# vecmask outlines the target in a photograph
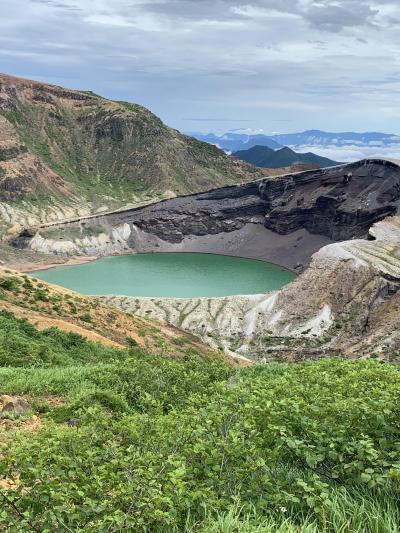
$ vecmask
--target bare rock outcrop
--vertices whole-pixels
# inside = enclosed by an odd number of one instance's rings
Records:
[[[22,398],[13,396],[4,395],[0,397],[0,404],[1,412],[2,416],[6,416],[10,415],[15,416],[23,416],[27,414],[31,409],[31,407],[27,401]]]

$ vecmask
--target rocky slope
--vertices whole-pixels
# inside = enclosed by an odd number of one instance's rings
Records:
[[[279,291],[265,295],[228,297],[224,298],[168,299],[116,297],[103,297],[106,302],[140,316],[151,316],[196,334],[215,348],[220,347],[229,353],[236,352],[252,359],[264,361],[279,360],[290,361],[341,354],[349,357],[374,356],[390,360],[398,360],[400,348],[400,249],[400,217],[390,217],[373,226],[370,232],[371,240],[358,239],[336,243],[323,247],[313,257],[310,267],[293,282]]]
[[[216,147],[181,134],[165,125],[154,115],[142,106],[108,100],[89,92],[82,92],[0,74],[0,219],[5,227],[17,223],[26,226],[50,220],[70,218],[145,200],[204,190],[213,186],[245,181],[262,175],[260,170],[233,160]]]

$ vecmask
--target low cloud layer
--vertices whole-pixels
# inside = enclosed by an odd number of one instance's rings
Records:
[[[336,161],[345,162],[351,162],[366,158],[384,158],[400,160],[400,146],[380,147],[372,147],[355,145],[351,145],[346,147],[339,147],[333,146],[327,147],[305,146],[297,147],[296,150],[303,153],[312,152],[322,156],[327,157]]]
[[[292,131],[313,128],[336,130],[378,130],[399,133],[400,53],[400,14],[397,0],[259,0],[246,2],[230,0],[46,0],[3,0],[0,24],[0,71],[81,89],[91,89],[110,98],[125,99],[146,105],[172,126],[185,130],[220,131],[237,127],[263,128],[267,131]]]

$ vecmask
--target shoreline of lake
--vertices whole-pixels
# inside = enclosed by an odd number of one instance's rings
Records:
[[[220,254],[193,252],[152,252],[150,253],[127,254],[92,258],[88,261],[72,262],[31,271],[39,279],[90,295],[105,295],[120,294],[132,297],[179,298],[234,296],[240,294],[258,294],[277,290],[295,279],[296,274],[283,266],[261,260]]]

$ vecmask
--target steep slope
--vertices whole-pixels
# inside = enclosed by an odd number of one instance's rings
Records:
[[[208,189],[212,186],[240,182],[262,175],[260,170],[233,160],[215,147],[186,136],[166,126],[151,112],[139,105],[108,100],[92,93],[75,91],[43,83],[16,78],[0,74],[0,199],[2,203],[0,215],[8,225],[18,222],[26,226],[34,222],[66,218],[80,214],[115,208],[126,204]]]
[[[307,164],[314,165],[322,168],[337,165],[337,162],[310,152],[306,153],[297,153],[287,147],[281,149],[276,151],[267,147],[258,145],[246,150],[241,150],[234,153],[233,156],[239,159],[258,166],[261,167],[273,168],[288,167],[295,164]]]
[[[51,328],[57,328],[63,331],[77,334],[91,341],[112,347],[123,348],[135,346],[147,353],[169,356],[182,357],[188,354],[196,354],[202,357],[213,357],[212,352],[195,337],[185,334],[179,329],[152,321],[149,316],[144,319],[130,315],[100,303],[96,298],[86,297],[72,291],[46,283],[16,272],[0,269],[0,312],[8,312],[19,318],[24,318],[40,330]]]

